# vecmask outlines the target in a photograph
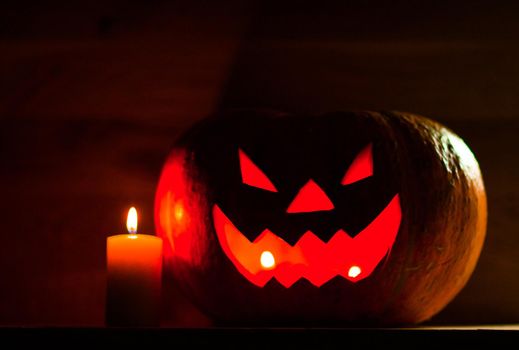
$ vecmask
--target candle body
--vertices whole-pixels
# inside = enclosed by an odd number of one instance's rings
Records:
[[[107,278],[106,311],[106,325],[111,326],[126,326],[139,327],[158,326],[160,322],[161,278],[162,274],[162,239],[149,235],[137,234],[135,235],[115,235],[107,238]]]

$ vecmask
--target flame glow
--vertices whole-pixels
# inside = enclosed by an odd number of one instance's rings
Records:
[[[348,272],[348,276],[352,278],[355,278],[360,275],[361,271],[360,267],[353,265],[355,266],[351,266]]]
[[[181,222],[184,216],[184,208],[182,204],[181,203],[177,203],[174,207],[174,215],[175,219],[179,222]]]
[[[126,223],[127,229],[130,235],[135,235],[137,232],[137,223],[138,221],[136,208],[135,207],[131,207],[128,212],[127,221]]]
[[[273,255],[270,251],[263,251],[260,258],[260,262],[263,268],[264,267],[266,269],[270,269],[274,267],[275,265],[275,259]]]

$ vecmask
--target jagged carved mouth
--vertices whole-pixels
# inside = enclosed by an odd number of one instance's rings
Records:
[[[382,259],[389,254],[397,235],[401,220],[401,211],[399,195],[397,194],[372,222],[353,238],[341,229],[336,232],[328,242],[324,242],[310,231],[305,232],[295,244],[291,245],[274,233],[266,229],[252,242],[243,235],[240,231],[216,204],[213,207],[213,219],[216,232],[222,249],[240,273],[248,280],[257,286],[262,287],[270,280],[274,278],[287,289],[300,279],[304,278],[317,287],[339,275],[352,282],[357,282],[370,276]]]

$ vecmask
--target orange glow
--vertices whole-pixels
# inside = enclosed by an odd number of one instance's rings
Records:
[[[174,209],[174,214],[176,221],[180,222],[183,220],[184,216],[184,209],[182,203],[176,203]]]
[[[309,180],[300,190],[296,196],[287,209],[287,213],[299,213],[306,212],[325,211],[334,209],[334,205],[326,194],[313,180]]]
[[[185,163],[186,155],[185,151],[177,151],[170,156],[166,163],[160,179],[155,199],[155,224],[157,231],[157,235],[165,239],[164,254],[167,262],[169,258],[189,261],[195,264],[201,263],[202,255],[192,253],[194,249],[203,249],[206,241],[198,239],[199,235],[207,229],[205,225],[205,218],[200,214],[205,205],[206,198],[194,188],[193,184],[186,174]]]
[[[357,156],[352,163],[344,176],[341,182],[342,185],[347,185],[356,182],[373,175],[372,145],[370,144],[362,150]]]
[[[241,173],[243,183],[244,183],[250,186],[255,187],[269,191],[273,192],[277,192],[277,190],[270,180],[268,178],[250,159],[240,148],[239,151],[239,157]]]
[[[303,234],[297,243],[292,246],[270,230],[266,229],[251,243],[234,225],[217,205],[213,205],[213,218],[216,232],[221,246],[227,256],[242,275],[255,285],[262,287],[273,277],[287,288],[301,278],[305,278],[317,287],[322,285],[334,277],[340,275],[353,282],[357,282],[369,276],[380,262],[390,251],[396,238],[401,220],[401,211],[399,195],[396,195],[378,216],[354,238],[350,237],[344,230],[338,230],[327,244],[310,231]],[[273,268],[267,270],[262,267],[262,256],[268,250],[276,260]]]
[[[131,207],[128,212],[126,224],[127,229],[130,235],[133,235],[137,233],[137,229],[138,219],[137,212],[135,207]]]
[[[158,237],[150,235],[136,234],[130,235],[123,234],[107,237],[107,268],[109,276],[113,276],[112,280],[121,280],[120,276],[126,276],[125,278],[143,281],[160,281],[162,265],[162,240]]]
[[[260,262],[263,268],[268,269],[275,267],[275,259],[273,255],[270,251],[265,251],[261,254],[260,261]]]

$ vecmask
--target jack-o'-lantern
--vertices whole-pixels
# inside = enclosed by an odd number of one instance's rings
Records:
[[[466,283],[474,268],[484,240],[486,221],[486,199],[481,175],[476,159],[462,140],[446,128],[426,118],[404,113],[377,113],[373,112],[333,113],[317,116],[299,116],[252,111],[241,111],[206,119],[185,133],[176,143],[164,167],[157,190],[155,216],[157,233],[165,239],[165,266],[193,302],[216,320],[240,323],[286,324],[339,322],[362,325],[416,323],[429,318],[446,305]]]

